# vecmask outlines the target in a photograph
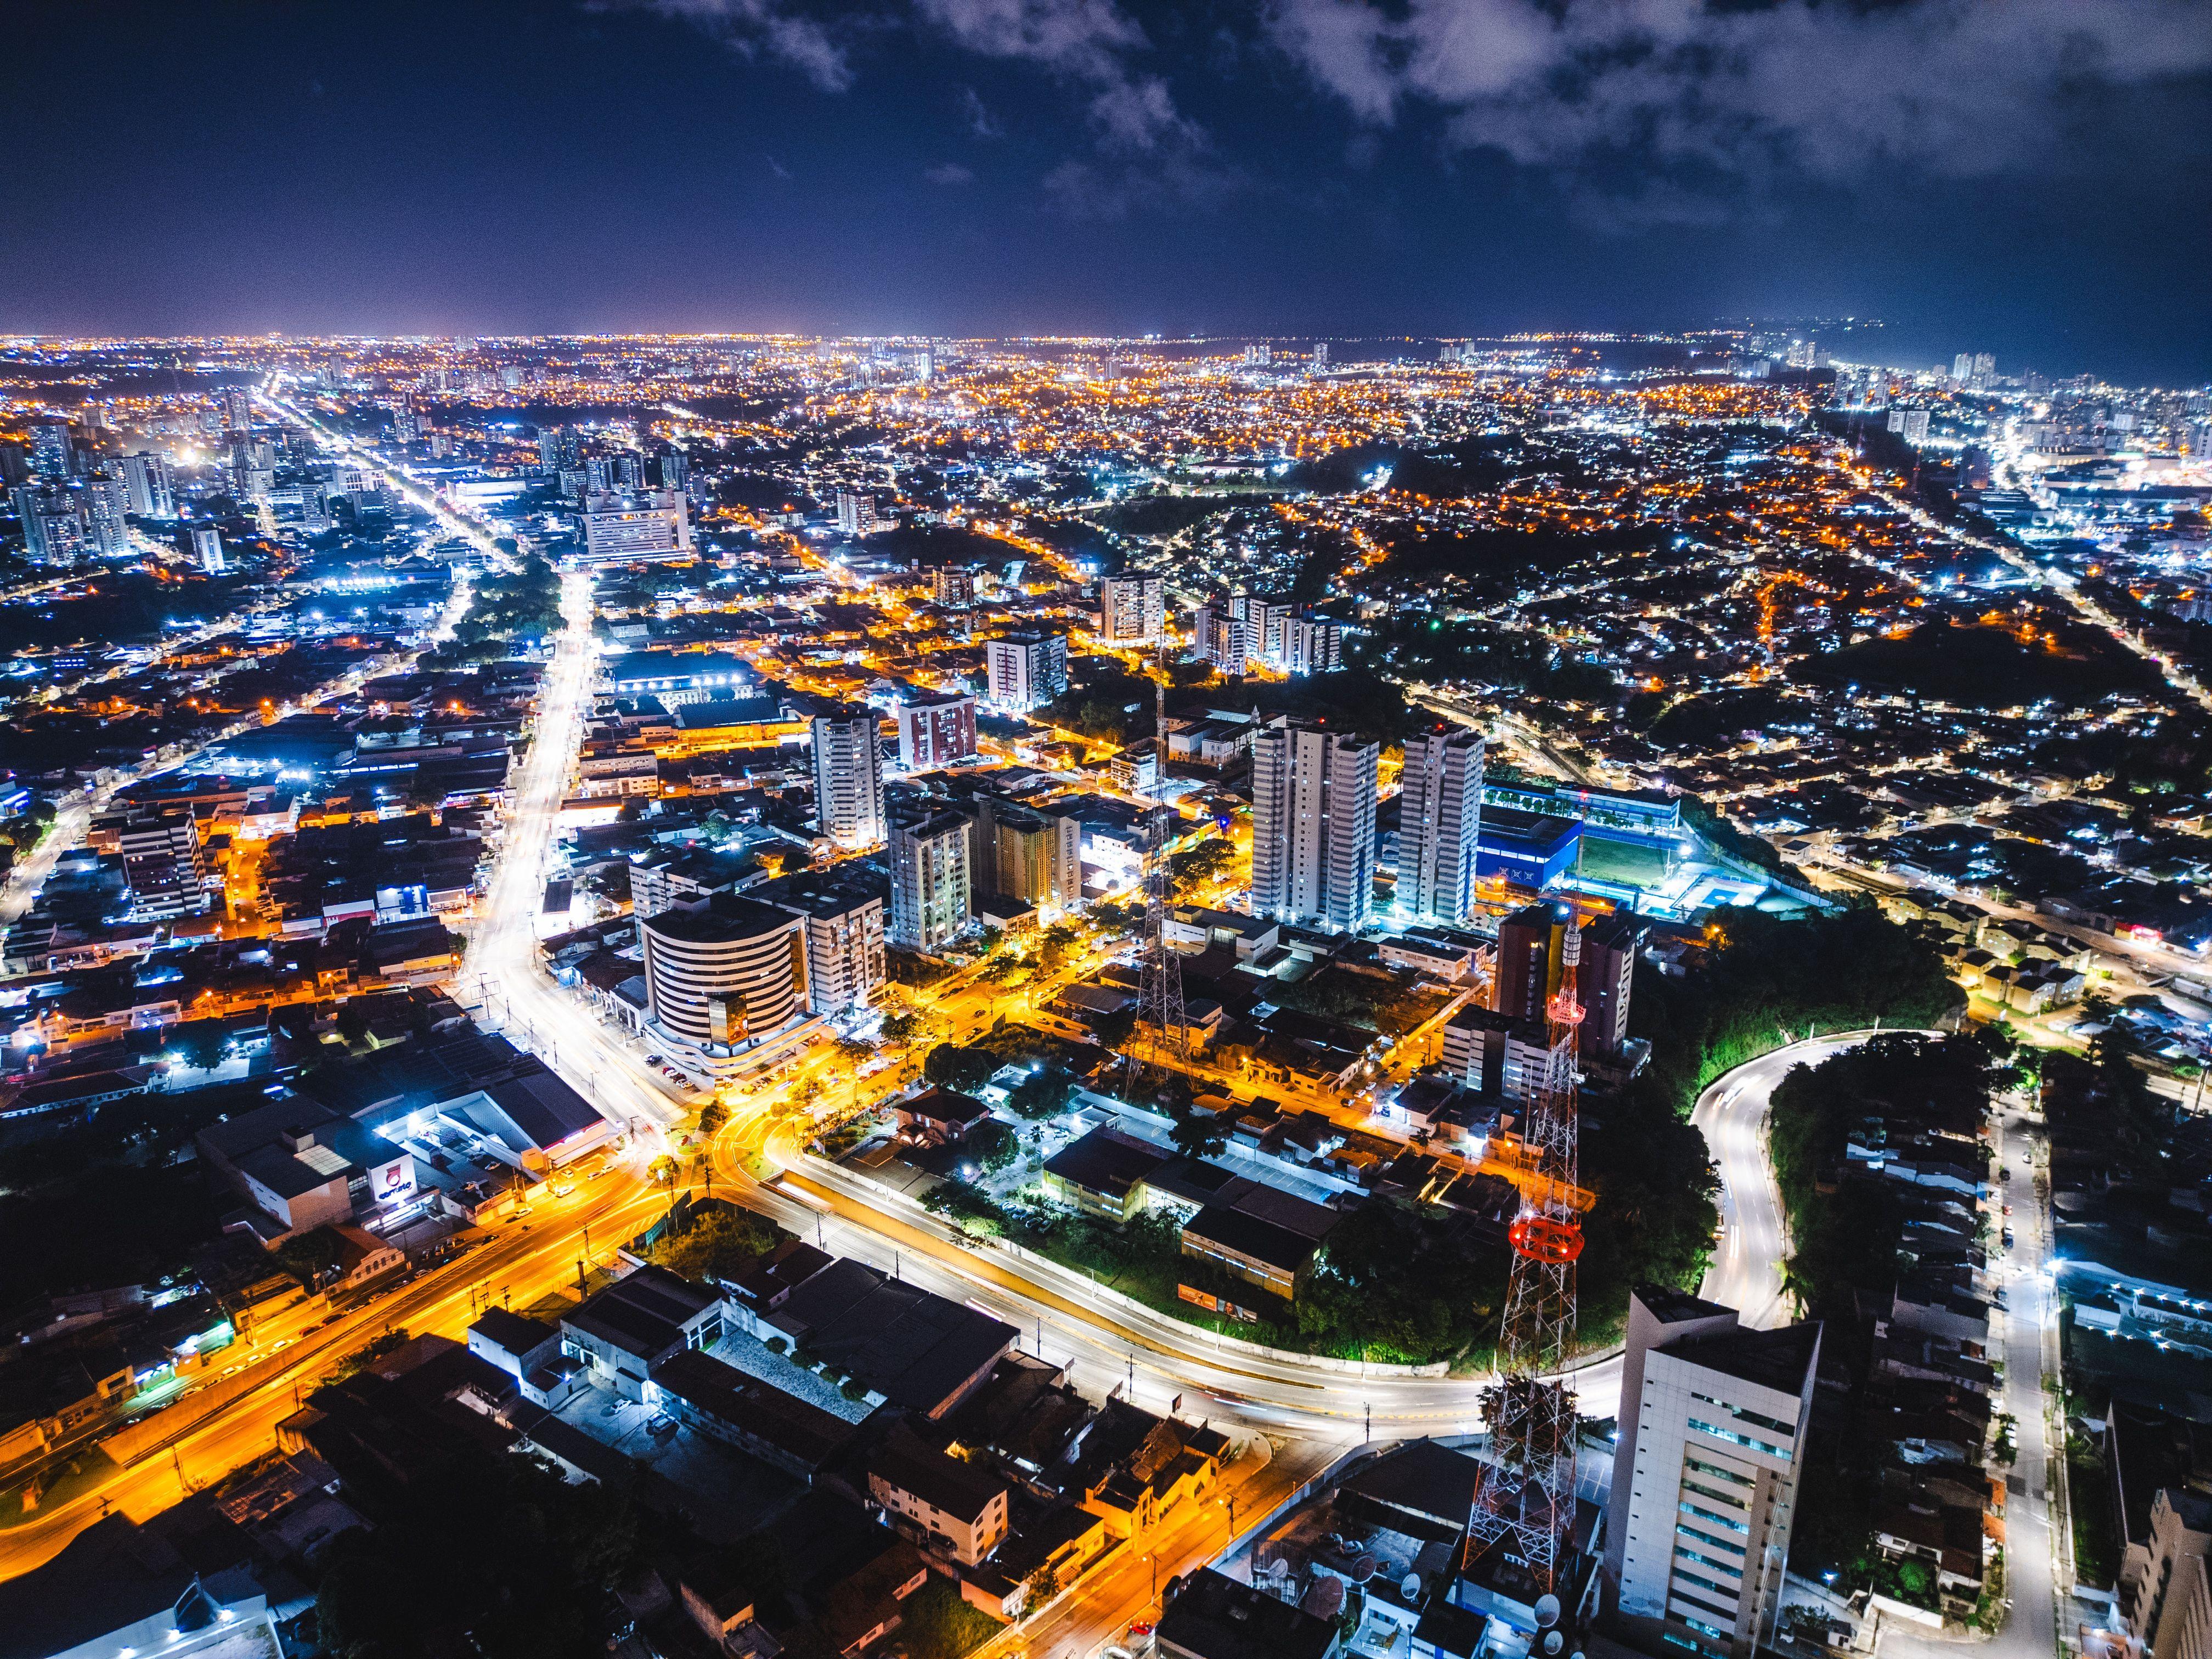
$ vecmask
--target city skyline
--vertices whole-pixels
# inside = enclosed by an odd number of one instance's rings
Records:
[[[2184,385],[2212,369],[2202,330],[2211,208],[2200,162],[2212,45],[2180,5],[1818,8],[1648,8],[1612,24],[1581,10],[1558,25],[1511,0],[1457,13],[1417,9],[1397,21],[1332,0],[1188,15],[1084,0],[944,0],[882,12],[692,0],[578,6],[501,0],[456,17],[399,4],[352,16],[129,6],[35,20],[18,32],[11,89],[18,161],[31,176],[123,179],[121,213],[58,198],[0,232],[16,270],[0,324],[9,332],[506,333],[592,331],[1470,336],[1531,328],[1682,330],[1722,317],[1884,316],[1888,363],[1933,361],[1963,342],[2049,372]]]

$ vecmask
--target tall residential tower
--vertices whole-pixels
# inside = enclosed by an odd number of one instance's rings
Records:
[[[1255,913],[1346,932],[1358,931],[1370,919],[1380,745],[1322,724],[1277,719],[1256,736],[1253,748],[1254,841],[1251,902]]]

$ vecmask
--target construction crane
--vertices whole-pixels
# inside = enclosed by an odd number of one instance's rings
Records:
[[[1540,1178],[1517,1183],[1521,1203],[1509,1235],[1513,1252],[1498,1355],[1499,1382],[1484,1397],[1492,1434],[1492,1457],[1478,1487],[1469,1532],[1469,1553],[1503,1542],[1547,1591],[1554,1585],[1574,1511],[1577,1400],[1564,1377],[1577,1323],[1576,1265],[1584,1243],[1580,1218],[1589,1197],[1579,1187],[1577,1077],[1579,1029],[1584,1012],[1578,1000],[1579,927],[1571,907],[1565,919],[1559,983],[1547,1004],[1548,1058],[1522,1136],[1525,1153]]]

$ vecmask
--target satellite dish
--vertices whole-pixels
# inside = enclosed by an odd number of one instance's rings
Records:
[[[1401,1583],[1401,1594],[1410,1601],[1418,1599],[1421,1587],[1421,1580],[1418,1572],[1409,1571]]]
[[[1539,1627],[1548,1630],[1558,1623],[1561,1611],[1561,1605],[1556,1595],[1547,1593],[1540,1597],[1534,1604],[1534,1613]]]
[[[1543,1638],[1542,1650],[1547,1656],[1553,1656],[1554,1659],[1560,1653],[1564,1644],[1564,1640],[1561,1632],[1555,1629],[1546,1632]]]

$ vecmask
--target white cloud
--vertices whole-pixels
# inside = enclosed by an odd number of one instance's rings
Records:
[[[821,22],[780,5],[777,0],[586,0],[589,9],[639,9],[694,25],[746,59],[766,58],[798,69],[821,90],[840,93],[849,88],[855,78],[846,51]]]
[[[1138,23],[1111,0],[914,0],[919,15],[963,50],[985,57],[1034,64],[1064,81],[1081,85],[1089,91],[1088,113],[1103,144],[1119,151],[1144,152],[1195,147],[1205,143],[1202,129],[1180,112],[1164,79],[1133,67],[1132,60],[1151,52],[1151,43]]]
[[[925,168],[922,176],[927,181],[934,185],[948,187],[963,186],[974,183],[976,174],[969,168],[957,163],[947,162]]]
[[[1524,164],[1588,175],[1642,172],[1641,189],[1712,192],[1720,179],[1858,180],[1886,165],[1967,178],[2047,166],[2064,151],[2068,97],[2085,88],[2131,88],[2212,67],[2212,30],[2197,0],[1912,0],[1878,7],[1788,0],[1762,8],[1718,8],[1694,0],[1419,0],[1388,13],[1358,0],[1273,0],[1267,27],[1287,56],[1364,124],[1388,125],[1413,106],[1441,111],[1457,145],[1493,148]]]

